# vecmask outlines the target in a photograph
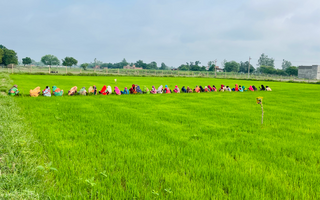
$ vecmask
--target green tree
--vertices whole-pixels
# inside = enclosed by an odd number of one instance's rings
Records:
[[[72,57],[67,57],[63,60],[62,61],[62,65],[65,66],[69,66],[71,69],[71,66],[76,65],[77,65],[78,61]]]
[[[7,66],[7,65],[12,64],[18,64],[18,58],[16,52],[14,50],[10,50],[5,48],[6,49],[2,49],[4,52],[2,60],[2,63]]]
[[[201,71],[201,67],[197,65],[192,65],[191,67],[190,65],[190,70],[193,71]]]
[[[169,70],[169,68],[166,64],[162,62],[161,65],[162,66],[158,69],[163,70]]]
[[[274,63],[274,59],[273,58],[269,58],[268,56],[263,53],[264,54],[261,54],[260,58],[259,58],[257,66],[270,66],[274,68],[275,67]]]
[[[200,70],[203,71],[207,71],[206,68],[206,66],[202,66]]]
[[[0,49],[0,64],[4,61],[2,61],[4,54],[4,53],[3,49]]]
[[[275,74],[285,76],[289,75],[283,70],[281,69],[276,69],[276,70]]]
[[[41,62],[46,65],[52,66],[53,65],[60,65],[60,61],[59,60],[56,56],[48,54],[49,55],[46,55],[41,58]]]
[[[240,65],[239,72],[248,73],[248,69],[249,63],[248,61],[244,62],[240,62]],[[250,64],[250,73],[254,72],[255,68]]]
[[[30,57],[27,57],[22,59],[22,64],[23,62],[24,66],[32,63],[32,61]]]
[[[136,62],[135,65],[136,67],[140,68],[147,69],[147,64],[145,63],[141,60],[140,60]]]
[[[283,58],[282,66],[282,70],[286,71],[286,69],[292,66],[292,63],[291,62],[284,59]]]
[[[157,64],[154,60],[153,62],[152,62],[148,64],[147,65],[147,69],[158,69]]]
[[[276,74],[277,72],[277,71],[274,67],[270,66],[265,66],[264,65],[260,66],[257,70],[258,72],[266,74]]]
[[[123,67],[128,65],[129,64],[126,60],[125,58],[121,61],[120,65],[122,66],[119,68],[123,68]]]
[[[215,71],[215,68],[214,67],[216,66],[212,65],[209,67],[209,71]]]
[[[229,61],[231,62],[226,62],[225,65],[224,70],[227,72],[238,72],[240,67],[240,64],[235,61]]]
[[[183,64],[179,66],[178,69],[178,70],[187,71],[191,68],[190,67],[189,65],[185,65]]]
[[[285,70],[288,75],[298,76],[298,67],[292,66],[289,67],[285,69],[287,70]]]
[[[84,63],[79,66],[82,68],[84,69],[82,70],[87,70],[87,67],[90,65],[88,63]]]
[[[195,65],[198,66],[202,63],[199,61],[195,61]]]

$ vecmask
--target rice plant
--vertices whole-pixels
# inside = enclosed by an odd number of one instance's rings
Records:
[[[195,87],[197,85],[228,85],[232,88],[236,83],[247,86],[264,84],[272,88],[273,92],[221,92],[181,94],[86,96],[41,97],[35,98],[24,96],[14,98],[21,111],[21,115],[40,144],[36,151],[44,156],[39,171],[43,177],[43,186],[47,195],[54,199],[211,199],[317,199],[320,195],[320,178],[319,171],[320,155],[319,144],[320,116],[319,85],[289,83],[267,82],[196,78],[115,77],[90,77],[14,75],[10,77],[24,94],[38,86],[42,87],[56,85],[66,92],[75,85],[79,87],[96,85],[99,90],[104,85],[117,86],[121,89],[132,84],[145,85],[150,89],[152,85],[168,85],[172,90],[175,85]],[[261,125],[261,109],[256,102],[256,97],[263,97],[264,114],[263,125]]]

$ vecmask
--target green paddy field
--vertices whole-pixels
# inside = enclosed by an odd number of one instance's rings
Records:
[[[11,75],[12,84],[17,84],[24,95],[20,97],[1,97],[3,102],[11,100],[15,107],[13,111],[22,123],[33,142],[29,151],[34,153],[32,164],[25,162],[34,173],[23,175],[27,177],[34,176],[29,185],[6,186],[2,192],[8,193],[25,189],[32,190],[42,199],[316,199],[320,197],[320,85],[316,84],[269,82],[204,78],[142,77],[115,77],[69,76]],[[152,86],[168,85],[173,90],[175,85],[181,86],[214,85],[218,87],[222,84],[232,87],[236,84],[250,86],[269,85],[273,92],[221,92],[181,94],[86,96],[41,97],[33,98],[26,96],[31,88],[57,85],[66,92],[75,85],[79,88],[96,85],[99,90],[105,85],[118,86],[122,91],[125,86],[129,87],[133,84],[146,85],[150,90]],[[261,126],[261,109],[254,98],[262,96],[265,113],[263,126]],[[23,166],[15,166],[17,175],[23,170]],[[38,185],[33,189],[33,183]]]

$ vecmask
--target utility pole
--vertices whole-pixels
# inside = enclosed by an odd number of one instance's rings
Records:
[[[215,71],[215,79],[216,77],[216,64],[217,60],[218,59],[214,60],[215,66],[214,65]]]
[[[248,72],[248,78],[249,80],[250,70],[250,63],[251,57],[249,55],[249,59]]]

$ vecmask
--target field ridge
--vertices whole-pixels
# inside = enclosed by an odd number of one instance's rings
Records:
[[[30,130],[25,125],[23,119],[19,114],[19,108],[13,98],[9,97],[5,91],[11,86],[9,86],[12,82],[7,74],[0,73],[0,86],[1,90],[0,97],[0,167],[0,199],[39,199],[40,195],[36,191],[39,187],[40,179],[37,175],[36,167],[38,162],[38,158],[42,155],[38,155],[35,150],[35,146],[37,146],[37,142],[33,137]]]

